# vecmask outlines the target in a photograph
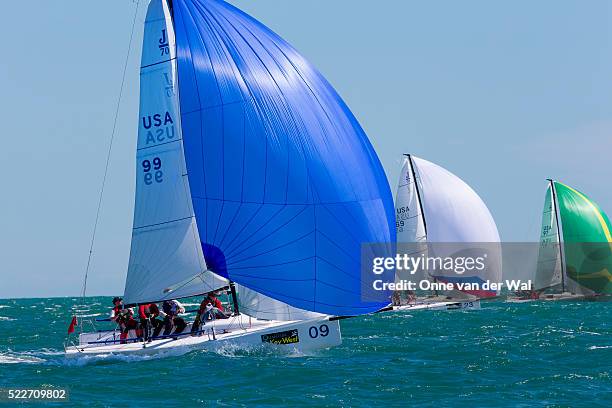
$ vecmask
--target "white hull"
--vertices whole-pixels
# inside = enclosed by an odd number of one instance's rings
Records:
[[[528,299],[512,297],[507,298],[506,302],[513,303],[521,303],[539,301],[605,301],[610,301],[612,298],[606,295],[593,295],[575,294],[567,292],[562,293],[546,294],[539,295],[540,297],[533,299]]]
[[[480,300],[476,300],[472,301],[456,301],[440,302],[420,303],[398,306],[393,306],[393,311],[403,311],[426,310],[477,310],[481,309]]]
[[[193,350],[202,350],[217,351],[228,347],[249,350],[263,347],[302,353],[333,347],[341,344],[341,334],[338,320],[330,321],[328,317],[324,317],[301,321],[270,321],[260,320],[243,315],[224,320],[218,320],[213,323],[208,322],[197,335],[191,335],[189,325],[181,335],[158,338],[146,344],[131,337],[126,344],[120,344],[118,331],[108,331],[80,334],[80,344],[66,347],[66,357],[77,357],[87,355],[124,355],[128,354],[151,355],[167,353],[173,355],[186,353]]]
[[[567,292],[562,293],[548,294],[542,294],[539,299],[546,301],[563,301],[584,300],[595,300],[596,296],[592,295],[575,294]]]
[[[507,298],[506,301],[508,303],[525,303],[532,302],[540,300],[541,299],[532,299],[514,298]]]

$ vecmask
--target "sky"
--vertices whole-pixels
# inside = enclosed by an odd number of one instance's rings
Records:
[[[612,149],[612,3],[605,1],[556,0],[499,2],[483,0],[456,1],[370,0],[231,0],[234,4],[255,17],[286,39],[323,73],[351,108],[375,146],[395,192],[402,153],[411,153],[441,165],[465,180],[479,193],[493,214],[503,241],[537,241],[547,177],[558,179],[585,193],[612,215],[611,161]],[[0,150],[1,197],[0,202],[0,298],[67,296],[78,295],[81,289],[136,2],[132,0],[35,0],[2,4],[5,18],[0,26],[4,59],[0,64],[0,118],[3,146]],[[128,260],[133,206],[136,133],[138,117],[138,70],[146,0],[141,0],[127,73],[88,284],[88,294],[122,294]]]

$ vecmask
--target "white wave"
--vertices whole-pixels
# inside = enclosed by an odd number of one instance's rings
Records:
[[[0,309],[5,308],[11,307],[8,305],[0,305]]]
[[[24,355],[20,354],[12,354],[0,353],[0,364],[21,364],[19,363],[28,364],[35,364],[40,363],[45,361],[44,359],[33,356]]]
[[[177,357],[189,353],[191,350],[187,347],[177,347],[170,350],[154,354],[145,354],[141,355],[127,354],[115,354],[111,353],[103,354],[85,355],[74,357],[66,357],[62,359],[56,360],[52,363],[59,365],[68,366],[84,366],[90,364],[95,364],[101,362],[111,361],[124,362],[133,362],[155,360],[170,357]]]
[[[589,350],[604,349],[608,349],[612,348],[612,345],[607,345],[609,346],[592,346],[588,348]]]
[[[64,355],[64,352],[59,350],[46,348],[42,348],[42,349],[36,351],[28,352],[23,352],[22,354],[26,355],[41,356],[59,356]]]
[[[16,319],[8,317],[2,316],[0,316],[0,321],[15,321]]]
[[[318,356],[317,351],[313,351],[305,352],[290,348],[280,348],[270,344],[250,345],[246,345],[227,342],[213,350],[218,355],[229,358],[256,357],[275,357],[294,358]],[[201,350],[198,352],[209,352],[205,350]]]

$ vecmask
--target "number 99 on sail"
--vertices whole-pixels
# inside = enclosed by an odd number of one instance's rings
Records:
[[[163,182],[162,160],[158,157],[155,157],[152,161],[148,159],[143,160],[142,165],[144,173],[144,181],[146,185],[150,185],[154,183],[159,183]]]

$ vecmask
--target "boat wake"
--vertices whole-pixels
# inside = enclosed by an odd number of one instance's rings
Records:
[[[50,361],[49,358],[53,356],[60,356],[64,354],[59,351],[47,349],[43,349],[36,351],[15,352],[9,349],[5,352],[0,352],[0,364],[44,364]]]
[[[156,360],[171,357],[177,357],[188,353],[190,351],[188,350],[175,349],[171,351],[150,355],[118,354],[108,353],[110,354],[86,355],[69,358],[63,357],[60,359],[53,362],[54,364],[68,366],[82,366],[99,364],[112,363],[138,362]]]
[[[154,360],[163,358],[180,356],[189,352],[189,350],[182,350],[178,349],[153,355],[135,355],[113,354],[85,355],[72,358],[66,358],[64,351],[42,349],[37,351],[14,352],[10,350],[6,352],[0,352],[0,365],[5,364],[32,364],[58,366],[74,366],[78,367],[88,365],[115,362],[132,362]]]
[[[307,353],[296,349],[275,347],[275,346],[268,344],[263,344],[255,346],[248,346],[230,343],[226,343],[214,350],[215,353],[221,356],[230,358],[253,357],[265,357],[286,358],[309,357],[317,356],[318,354],[314,350]]]
[[[611,349],[612,347],[612,345],[608,345],[604,346],[592,346],[588,348],[589,350],[606,349]]]
[[[5,353],[0,353],[0,364],[35,364],[40,363],[46,361],[40,358],[29,356],[22,356],[18,354],[14,355],[9,354]]]

